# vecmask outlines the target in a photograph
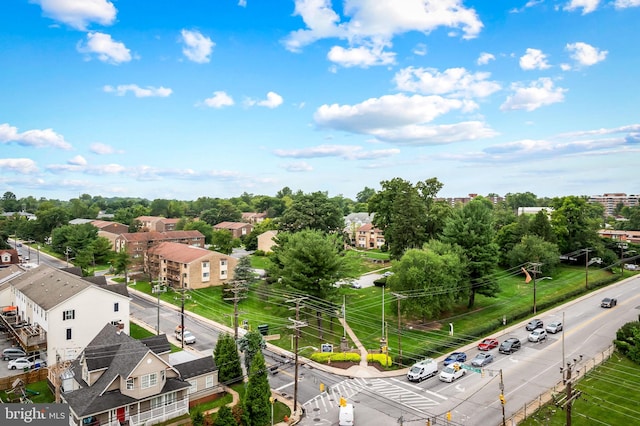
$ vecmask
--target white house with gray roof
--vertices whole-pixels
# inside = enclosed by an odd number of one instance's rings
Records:
[[[125,332],[129,332],[130,299],[125,284],[107,285],[100,285],[69,272],[44,265],[40,265],[13,278],[5,284],[9,286],[8,295],[4,295],[3,300],[7,304],[2,308],[16,310],[16,315],[10,319],[4,316],[2,318],[16,342],[27,352],[46,351],[46,361],[50,365],[60,360],[70,360],[75,358],[107,323],[123,323]]]

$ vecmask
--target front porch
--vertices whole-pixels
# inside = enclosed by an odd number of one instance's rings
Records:
[[[184,397],[183,399],[170,403],[146,410],[140,406],[148,405],[148,401],[143,401],[124,407],[94,416],[86,417],[76,423],[70,416],[70,426],[119,426],[123,425],[136,426],[148,426],[163,422],[172,418],[178,417],[189,412],[189,397]]]

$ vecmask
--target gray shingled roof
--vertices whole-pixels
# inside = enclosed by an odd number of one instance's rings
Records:
[[[183,379],[188,379],[194,377],[203,375],[207,373],[213,372],[217,370],[217,367],[214,360],[212,356],[208,356],[194,360],[178,364],[172,366],[177,369]]]
[[[89,344],[78,359],[74,363],[74,372],[81,375],[78,361],[84,356],[90,371],[98,369],[107,369],[93,385],[88,386],[81,380],[77,381],[85,387],[63,395],[65,400],[76,414],[81,417],[102,412],[135,402],[136,399],[123,395],[118,391],[110,391],[102,394],[109,384],[121,377],[128,377],[138,364],[151,351],[145,344],[123,333],[118,333],[118,328],[108,323]],[[168,379],[161,393],[186,388],[190,386],[188,382],[180,379]]]

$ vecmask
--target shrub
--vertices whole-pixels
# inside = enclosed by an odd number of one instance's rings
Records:
[[[329,363],[329,361],[336,362],[360,362],[361,358],[360,353],[346,352],[336,352],[332,353],[328,352],[319,352],[311,355],[311,360],[321,363]]]
[[[392,357],[387,354],[368,354],[367,357],[367,362],[376,363],[380,364],[383,367],[387,368],[391,366],[392,364]]]

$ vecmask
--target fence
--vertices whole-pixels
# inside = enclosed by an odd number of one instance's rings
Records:
[[[553,395],[566,391],[566,384],[559,380],[553,387],[539,395],[534,400],[527,403],[519,410],[507,419],[506,425],[516,425],[528,418],[545,405],[553,401]],[[581,361],[577,368],[573,370],[572,381],[580,378],[599,365],[603,362],[611,357],[615,349],[614,345],[611,345],[593,358]]]
[[[28,372],[23,373],[0,378],[0,391],[11,390],[16,379],[22,379],[23,383],[26,385],[44,380],[46,380],[48,376],[48,372],[47,368],[41,368],[36,370],[32,370]]]

